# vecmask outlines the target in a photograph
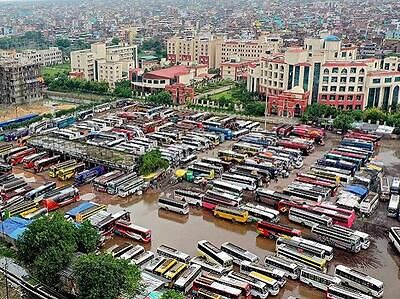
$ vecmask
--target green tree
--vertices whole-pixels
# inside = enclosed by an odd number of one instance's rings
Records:
[[[114,91],[114,96],[119,97],[129,98],[132,97],[132,93],[131,82],[130,80],[124,80],[116,83]]]
[[[145,100],[152,103],[162,105],[171,105],[172,103],[171,95],[170,93],[165,91],[162,91],[155,94],[148,96]]]
[[[100,298],[107,299],[115,299],[121,296],[125,296],[129,298],[133,297],[141,291],[141,274],[139,268],[135,265],[131,264],[127,261],[122,259],[116,259],[108,254],[102,254],[98,255],[94,254],[90,254],[86,255],[83,255],[77,258],[73,265],[74,274],[76,279],[80,298],[91,299],[96,299]]]
[[[364,111],[364,121],[371,121],[371,123],[376,123],[378,120],[380,123],[384,123],[382,122],[386,121],[387,117],[386,113],[381,110],[377,108],[371,108]]]
[[[112,45],[118,45],[120,43],[120,39],[118,37],[114,37],[113,39],[112,37],[111,44]]]
[[[352,128],[352,123],[354,122],[354,118],[348,113],[344,113],[340,114],[335,118],[333,122],[333,126],[337,129],[342,130],[340,131],[345,132]]]
[[[363,115],[364,115],[362,110],[358,109],[357,110],[353,110],[350,112],[349,113],[351,114],[355,121],[362,121],[363,119]]]
[[[265,112],[265,103],[263,102],[251,101],[253,102],[248,102],[244,107],[244,112],[246,115],[257,116],[264,116]]]
[[[56,39],[55,45],[60,48],[63,49],[65,49],[71,46],[71,43],[69,39],[63,38],[60,38]]]
[[[147,175],[152,173],[158,170],[159,169],[164,169],[168,168],[169,164],[167,160],[163,159],[161,156],[161,152],[157,149],[150,151],[143,155],[139,157],[138,164],[139,173],[142,175]]]
[[[76,241],[78,249],[80,252],[87,253],[94,252],[96,249],[100,241],[100,236],[98,232],[92,225],[89,221],[84,221],[76,230]]]
[[[181,293],[174,290],[167,290],[169,291],[164,292],[160,299],[185,299],[185,296]]]

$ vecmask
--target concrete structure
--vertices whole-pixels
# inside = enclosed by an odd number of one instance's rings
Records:
[[[362,109],[368,106],[389,108],[399,102],[398,95],[396,91],[400,81],[400,58],[390,57],[383,59],[372,58],[366,59],[356,59],[357,47],[350,45],[343,45],[336,36],[326,35],[319,38],[305,38],[304,47],[289,48],[285,53],[274,54],[262,57],[257,65],[250,68],[247,84],[248,90],[259,93],[269,100],[270,96],[278,95],[297,86],[303,88],[305,92],[310,92],[308,104],[316,102],[334,106],[343,109]],[[377,76],[384,77],[379,81]]]
[[[0,50],[0,57],[13,58],[22,59],[26,59],[34,63],[37,63],[46,66],[61,64],[63,63],[62,51],[57,47],[49,47],[51,48],[40,50],[32,49],[24,50],[20,52],[16,52],[15,50]]]
[[[302,87],[297,86],[288,91],[285,91],[280,94],[270,96],[267,105],[267,113],[270,115],[286,116],[291,117],[296,116],[294,117],[300,116],[304,113],[306,108],[308,104],[310,93],[309,91],[304,91]]]
[[[281,39],[277,37],[262,36],[257,40],[229,40],[222,36],[213,36],[212,35],[203,37],[199,36],[187,38],[175,37],[168,39],[167,44],[167,59],[174,63],[187,64],[191,64],[194,62],[207,65],[211,68],[220,68],[222,62],[228,61],[232,58],[239,58],[243,60],[254,60],[260,58],[261,56],[277,52],[281,47],[283,43]]]
[[[222,62],[220,66],[220,72],[222,79],[229,79],[235,81],[243,80],[247,79],[247,75],[249,68],[249,66],[254,66],[257,62],[257,60],[248,60],[242,61],[244,60],[236,59],[232,58],[230,61]]]
[[[91,49],[76,51],[71,52],[71,76],[93,81],[104,81],[108,83],[111,88],[115,87],[115,83],[121,80],[128,79],[129,71],[137,66],[137,46],[121,46],[117,45],[113,46],[108,46],[104,43],[96,43],[91,45]]]
[[[41,65],[26,59],[4,59],[0,61],[0,103],[5,104],[22,103],[26,103],[43,99],[43,91],[40,71]]]

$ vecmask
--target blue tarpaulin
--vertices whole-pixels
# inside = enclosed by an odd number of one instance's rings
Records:
[[[15,240],[26,230],[28,225],[32,223],[32,221],[18,217],[11,217],[1,222],[0,221],[0,225],[2,233],[7,236],[14,240]]]
[[[358,196],[362,199],[366,197],[369,191],[368,190],[368,189],[361,185],[349,185],[343,189],[346,191],[354,194]]]
[[[82,203],[78,206],[72,209],[67,212],[66,211],[66,215],[68,215],[72,217],[74,217],[79,214],[83,211],[84,211],[94,206],[95,204],[91,202],[86,202]]]

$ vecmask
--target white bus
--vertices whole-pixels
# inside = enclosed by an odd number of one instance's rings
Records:
[[[120,256],[118,257],[121,259],[131,260],[134,257],[144,252],[145,251],[143,246],[139,245],[135,245],[135,246]]]
[[[278,257],[282,257],[287,259],[292,260],[302,266],[306,267],[310,267],[326,273],[327,269],[326,267],[327,261],[318,257],[308,254],[299,252],[290,248],[286,245],[282,244],[277,246],[276,250],[276,254]]]
[[[243,187],[240,186],[236,184],[234,184],[230,182],[224,181],[217,179],[212,182],[212,189],[215,189],[220,190],[224,192],[230,193],[240,197],[243,195]]]
[[[400,196],[398,195],[394,195],[394,194],[390,196],[390,199],[389,204],[387,210],[387,216],[390,217],[397,218],[398,214],[399,207],[400,201]]]
[[[154,272],[155,270],[156,269],[167,260],[167,258],[160,256],[158,256],[153,259],[146,265],[144,269],[150,272]]]
[[[148,262],[153,259],[154,255],[154,253],[150,251],[146,251],[142,253],[136,256],[135,256],[131,259],[131,263],[136,265],[140,266]]]
[[[321,241],[331,246],[343,249],[357,253],[361,250],[361,237],[354,235],[348,235],[347,233],[341,232],[331,227],[321,225],[317,225],[313,227],[312,226],[311,230]]]
[[[292,249],[299,252],[304,252],[304,253],[324,259],[329,260],[325,257],[329,256],[327,255],[324,249],[307,244],[301,241],[296,241],[289,237],[279,237],[276,241],[276,247],[277,247],[282,244],[286,245]]]
[[[308,286],[317,288],[326,292],[330,284],[339,284],[341,283],[341,279],[335,276],[312,269],[308,268],[303,268],[301,271],[300,277],[300,281],[308,285]]]
[[[221,180],[227,182],[232,182],[237,185],[243,188],[243,189],[253,191],[258,187],[257,180],[251,177],[245,176],[246,175],[241,175],[229,173],[225,173],[221,175]]]
[[[185,271],[176,281],[173,286],[174,289],[185,294],[192,288],[194,280],[201,274],[201,266],[196,264],[191,264]]]
[[[383,201],[388,201],[390,197],[390,182],[388,177],[383,177],[380,179],[381,181],[380,199]]]
[[[174,199],[166,198],[162,198],[160,197],[158,202],[159,208],[164,209],[168,211],[171,211],[182,214],[183,215],[187,215],[189,212],[189,206],[187,202],[182,201]]]
[[[288,259],[275,256],[271,255],[266,255],[264,261],[265,266],[270,266],[281,270],[285,272],[286,277],[288,277],[295,280],[299,278],[300,272],[301,269],[299,265]]]
[[[266,207],[262,205],[256,205],[251,203],[247,203],[243,206],[241,206],[241,208],[248,211],[252,218],[256,218],[256,220],[263,221],[268,221],[274,223],[275,223],[279,222],[279,211]]]
[[[241,281],[249,283],[251,286],[251,292],[252,298],[266,299],[268,297],[269,293],[267,285],[263,282],[262,281],[248,275],[241,273],[232,271],[228,273],[228,277]]]
[[[329,286],[326,294],[326,298],[331,299],[373,299],[373,297],[360,292],[357,290],[352,289],[341,285],[333,284]]]
[[[331,226],[332,224],[332,218],[325,215],[321,215],[313,213],[300,209],[293,207],[289,209],[289,213],[288,218],[292,221],[298,223],[299,223],[305,226],[312,227],[318,224],[321,224],[327,226]]]
[[[256,255],[234,244],[229,242],[226,242],[221,245],[221,250],[225,252],[233,258],[233,262],[238,265],[243,261],[248,261],[256,263],[259,261],[259,257]]]
[[[333,247],[317,242],[305,238],[294,236],[293,236],[290,238],[294,241],[299,242],[303,244],[308,244],[306,245],[312,246],[316,248],[319,248],[325,251],[325,257],[324,257],[327,261],[331,261],[333,258]]]
[[[368,216],[369,216],[375,211],[378,206],[379,202],[379,196],[377,193],[371,192],[362,200],[362,201],[360,204],[360,212],[365,215]]]
[[[197,192],[196,192],[189,190],[180,189],[176,189],[174,192],[174,199],[181,200],[179,201],[184,201],[192,205],[199,206],[203,205],[202,204],[202,200],[204,196],[204,194]]]
[[[166,245],[161,245],[156,249],[157,254],[168,257],[173,258],[179,261],[183,262],[188,263],[190,259],[190,257],[189,255],[174,248]]]
[[[400,195],[400,178],[398,177],[394,177],[391,184],[390,189],[390,191],[392,195],[395,194]]]
[[[213,244],[210,242],[206,240],[202,240],[198,242],[197,247],[198,252],[200,256],[204,256],[207,259],[215,262],[219,264],[225,268],[229,271],[232,270],[233,266],[233,258],[226,253],[222,251]]]
[[[190,262],[191,264],[195,264],[201,266],[201,267],[204,271],[209,272],[215,273],[219,275],[223,275],[223,274],[228,272],[227,268],[224,267],[215,262],[208,260],[205,257],[199,256],[192,258]]]
[[[389,231],[389,238],[399,253],[400,253],[400,227],[391,227]]]
[[[268,292],[273,296],[277,295],[279,293],[280,289],[278,282],[274,279],[260,273],[252,271],[252,272],[249,273],[249,276],[266,284],[267,286]]]
[[[370,245],[370,237],[367,233],[355,230],[338,225],[337,226],[336,224],[332,226],[333,229],[342,233],[346,233],[348,237],[349,236],[353,235],[359,237],[361,241],[361,245],[362,249],[368,249]]]
[[[335,269],[335,275],[341,279],[343,284],[351,287],[378,298],[382,297],[384,293],[384,289],[383,282],[376,279],[368,275],[358,271],[342,265],[337,265]]]
[[[272,278],[276,280],[281,288],[286,284],[285,272],[276,268],[268,266],[263,266],[257,263],[252,263],[248,261],[243,261],[240,265],[240,272],[247,274],[251,272],[256,272]]]

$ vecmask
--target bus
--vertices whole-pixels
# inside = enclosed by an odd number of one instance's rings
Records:
[[[228,269],[213,261],[209,260],[202,256],[198,256],[193,258],[192,258],[190,262],[193,264],[199,265],[204,271],[209,272],[215,273],[221,275],[228,272],[229,271]]]
[[[271,255],[266,255],[264,259],[264,265],[268,267],[272,267],[280,270],[284,272],[286,277],[290,278],[294,280],[298,279],[299,278],[301,269],[299,265],[288,259]]]
[[[34,164],[33,169],[35,173],[41,172],[48,169],[55,163],[60,162],[58,161],[62,158],[61,157],[60,155],[56,155],[51,157],[50,157],[39,160],[34,162]]]
[[[236,288],[225,285],[218,282],[212,279],[200,276],[193,283],[193,289],[194,293],[196,293],[201,289],[205,289],[214,293],[217,294],[223,296],[218,298],[226,298],[239,299],[242,292],[241,290]]]
[[[255,155],[263,150],[263,148],[262,146],[258,146],[254,144],[251,144],[243,142],[237,142],[232,146],[232,150],[241,154],[254,155]]]
[[[333,258],[333,251],[334,251],[333,247],[314,241],[305,238],[294,236],[290,238],[292,239],[290,240],[303,244],[324,250],[325,255],[322,257],[328,261],[331,261]]]
[[[237,152],[228,150],[218,151],[218,158],[222,159],[223,161],[232,162],[243,163],[248,156],[245,154],[241,154]]]
[[[256,272],[272,278],[276,280],[281,288],[286,284],[286,274],[285,272],[274,267],[268,266],[264,266],[257,263],[252,263],[248,261],[242,261],[240,265],[240,272],[247,274],[251,272]]]
[[[261,221],[257,223],[257,233],[265,237],[270,237],[268,238],[273,239],[282,236],[301,236],[302,231],[299,230],[285,225],[263,221]]]
[[[318,257],[322,259],[324,259],[328,260],[326,257],[325,250],[321,248],[312,246],[303,242],[299,241],[293,240],[289,237],[281,237],[276,240],[276,247],[277,247],[281,245],[285,245],[290,248],[296,251],[301,252]]]
[[[389,238],[398,252],[400,253],[400,227],[391,227],[389,231]]]
[[[250,276],[243,273],[232,271],[228,273],[228,277],[241,281],[249,283],[251,286],[251,290],[252,298],[266,299],[268,297],[269,293],[268,288],[266,284],[260,280]]]
[[[215,189],[223,191],[229,193],[233,194],[240,197],[243,195],[243,187],[233,183],[231,183],[217,179],[212,181],[212,189]]]
[[[356,219],[356,215],[354,210],[351,210],[340,208],[338,206],[325,202],[324,202],[310,207],[311,211],[319,214],[323,214],[332,218],[333,222],[333,224],[338,225],[349,228],[352,227],[352,226]]]
[[[144,247],[140,245],[136,245],[118,257],[120,259],[130,260],[131,259],[135,256],[136,256],[144,252]]]
[[[388,201],[390,198],[390,182],[389,177],[384,176],[386,177],[380,177],[380,200],[383,201]]]
[[[311,287],[314,287],[321,290],[326,291],[331,284],[339,284],[341,283],[341,279],[335,276],[325,273],[309,268],[303,268],[301,271],[300,277],[300,281]]]
[[[44,195],[50,191],[51,191],[56,188],[56,183],[54,182],[50,182],[32,190],[24,195],[25,199],[28,200],[33,200],[42,198]]]
[[[189,255],[174,248],[166,245],[161,244],[157,249],[157,254],[168,257],[173,258],[181,262],[188,263],[190,259],[190,257]]]
[[[12,171],[12,166],[8,164],[6,164],[0,163],[0,174],[8,173]]]
[[[328,287],[326,295],[326,298],[331,299],[373,299],[373,297],[365,294],[357,290],[341,285],[336,284],[332,284],[328,286]]]
[[[155,268],[153,272],[161,276],[164,274],[176,264],[177,262],[175,259],[171,258],[167,258],[156,268]]]
[[[258,263],[259,259],[259,257],[253,253],[250,252],[230,242],[226,242],[221,245],[221,250],[225,252],[233,258],[233,262],[237,265],[240,265],[242,261],[247,261],[255,263]]]
[[[280,289],[278,282],[274,279],[260,273],[252,271],[248,274],[249,276],[258,280],[266,284],[269,292],[273,297],[279,293]]]
[[[230,173],[225,173],[221,175],[221,180],[229,183],[233,182],[234,184],[239,186],[246,190],[252,191],[256,190],[257,186],[258,186],[257,181],[256,179],[243,175],[234,174]]]
[[[332,224],[332,218],[329,217],[325,215],[320,215],[300,209],[298,209],[293,207],[289,209],[289,213],[288,218],[292,221],[301,224],[305,226],[312,227],[317,224],[321,224],[327,226],[331,226]]]
[[[391,184],[390,188],[390,192],[391,194],[400,195],[400,178],[398,177],[394,177]]]
[[[154,255],[154,253],[150,251],[146,251],[142,253],[136,256],[135,256],[131,259],[131,263],[136,265],[140,266],[148,262],[153,259]]]
[[[169,211],[172,211],[180,214],[185,215],[189,214],[189,206],[187,202],[169,198],[164,198],[160,197],[158,201],[158,204],[159,208]]]
[[[98,177],[93,180],[93,186],[96,191],[105,192],[107,192],[108,184],[110,182],[117,179],[123,175],[123,172],[118,170],[113,171],[109,172],[108,172]]]
[[[311,228],[312,233],[322,242],[332,246],[350,251],[356,253],[360,252],[361,248],[361,237],[354,235],[349,235],[343,232],[341,232],[332,227],[329,227],[321,225],[317,225]]]
[[[173,286],[174,289],[185,294],[192,288],[194,280],[196,280],[200,275],[202,271],[201,269],[202,269],[200,265],[195,264],[191,264],[184,272],[175,282]]]
[[[297,263],[306,267],[310,267],[326,273],[327,270],[326,265],[327,261],[318,257],[304,253],[305,252],[302,253],[292,249],[286,245],[282,244],[278,245],[276,249],[277,253],[276,252],[277,257],[282,257],[287,259],[292,260],[296,263]]]
[[[130,238],[134,240],[139,241],[146,243],[150,242],[151,240],[151,230],[131,223],[129,221],[121,220],[120,220],[116,222],[115,231],[115,233],[120,235],[124,237]]]
[[[37,161],[45,158],[46,156],[47,158],[47,152],[38,152],[40,153],[31,154],[33,155],[26,156],[22,159],[23,167],[29,169],[33,168],[34,166],[35,161]]]
[[[218,294],[203,288],[199,288],[196,295],[198,299],[220,299],[224,298],[222,296]]]
[[[179,262],[179,260],[176,264],[163,275],[166,279],[173,281],[176,280],[180,273],[181,274],[188,266],[188,265],[182,262]]]
[[[204,194],[198,192],[190,191],[192,190],[179,189],[175,189],[174,192],[174,199],[181,200],[179,201],[184,201],[192,205],[194,205],[200,207],[202,204]]]
[[[280,222],[279,221],[279,211],[260,205],[255,205],[251,203],[246,203],[245,205],[241,206],[241,208],[248,211],[250,216],[250,218],[252,218],[258,221],[268,221],[274,223]]]
[[[230,286],[241,290],[241,297],[243,297],[243,299],[250,299],[251,297],[251,286],[249,283],[235,279],[233,279],[227,276],[223,276],[219,277],[216,277],[216,281],[222,284]],[[203,272],[203,276],[207,276],[208,274]]]
[[[67,161],[61,162],[54,165],[51,165],[49,168],[48,174],[51,178],[55,178],[57,175],[57,173],[60,169],[76,165],[77,163],[77,161],[75,160],[69,160]]]
[[[390,196],[390,199],[389,204],[387,210],[387,215],[388,217],[397,218],[399,209],[400,201],[400,196],[398,195],[394,195],[394,194]]]
[[[216,217],[225,219],[230,220],[233,222],[237,222],[244,223],[248,222],[249,218],[249,214],[248,211],[239,208],[233,207],[229,207],[218,205],[217,205],[214,210],[214,216]]]
[[[233,207],[237,207],[241,201],[241,198],[236,196],[229,193],[220,192],[216,190],[208,190],[205,195],[203,199],[202,206],[204,208],[213,211],[216,207],[218,205],[228,206]]]
[[[279,202],[282,200],[290,201],[291,196],[280,192],[267,189],[263,188],[257,188],[256,191],[256,201],[266,204],[275,208],[277,207]]]
[[[383,296],[384,292],[384,287],[383,282],[376,279],[368,275],[356,270],[350,268],[343,265],[337,265],[335,268],[334,274],[342,280],[342,284],[346,285],[372,296],[379,298]]]
[[[226,253],[222,251],[213,244],[210,242],[206,240],[202,240],[197,243],[197,248],[199,255],[204,257],[209,260],[213,261],[221,265],[229,271],[233,268],[233,258]]]
[[[336,225],[333,225],[332,228],[339,232],[344,233],[348,236],[352,236],[353,235],[359,237],[361,241],[361,245],[362,249],[368,249],[370,245],[370,238],[369,234],[360,231],[354,230],[340,226]]]
[[[378,193],[373,192],[369,192],[367,196],[361,201],[360,206],[360,212],[368,217],[376,210],[379,204],[379,197]]]

